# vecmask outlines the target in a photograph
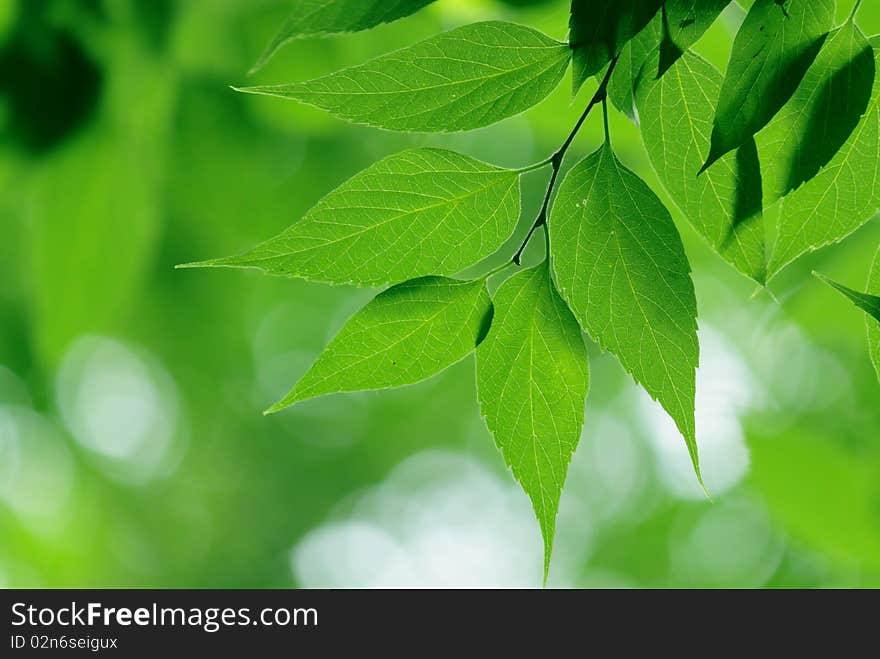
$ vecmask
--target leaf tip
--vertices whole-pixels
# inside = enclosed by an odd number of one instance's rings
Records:
[[[829,278],[823,274],[815,270],[814,269],[811,273],[815,278],[827,284],[830,284],[831,282],[830,278]]]
[[[266,409],[262,412],[263,416],[269,416],[281,411],[286,408],[290,406],[291,403],[288,403],[286,398],[285,398]]]
[[[545,540],[544,560],[543,571],[542,588],[546,589],[548,580],[552,553],[553,538],[551,537],[548,542]]]
[[[711,494],[707,488],[704,482],[702,477],[698,470],[697,476],[699,484],[704,495],[710,504],[715,502]]]
[[[265,53],[250,67],[246,73],[246,77],[251,77],[260,71],[265,65],[269,58]]]
[[[273,95],[266,86],[255,85],[253,86],[240,86],[230,85],[230,89],[239,93],[258,95]]]
[[[285,409],[305,399],[298,393],[296,387],[294,390],[289,393],[282,399],[263,411],[264,416],[272,415]]]
[[[189,269],[193,269],[203,267],[207,267],[209,262],[205,261],[201,262],[190,262],[173,265],[175,270]]]
[[[222,259],[209,259],[209,260],[190,262],[175,265],[173,269],[195,269],[200,268],[221,267],[225,265]]]

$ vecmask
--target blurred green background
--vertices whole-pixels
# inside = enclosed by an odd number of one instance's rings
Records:
[[[406,136],[347,125],[288,101],[233,93],[291,7],[292,0],[0,0],[0,584],[11,587],[540,586],[542,541],[527,498],[506,471],[477,412],[471,358],[423,384],[399,390],[319,399],[266,419],[259,412],[286,392],[345,319],[373,292],[274,278],[243,271],[174,271],[174,264],[238,252],[285,228],[332,187],[380,157],[418,143],[447,146],[500,165],[526,165],[548,156],[567,134],[592,89],[571,103],[568,83],[528,115],[473,133],[444,136]],[[714,256],[681,220],[700,303],[702,360],[698,376],[697,421],[705,477],[715,502],[705,501],[694,481],[683,441],[658,407],[637,389],[615,360],[591,346],[593,381],[584,433],[563,494],[550,586],[742,587],[880,586],[880,386],[866,356],[863,317],[808,274],[813,268],[860,288],[880,239],[876,220],[844,244],[804,260],[774,283],[777,304]],[[413,18],[353,36],[291,43],[252,82],[286,82],[319,75],[475,19],[498,18],[530,24],[562,40],[567,32],[565,0],[440,0]],[[618,116],[611,127],[619,155],[656,187],[634,127]],[[723,68],[741,10],[733,7],[697,47]],[[522,226],[510,245],[514,250],[540,202],[547,171],[528,175]],[[597,146],[602,130],[593,116],[574,147],[582,156]],[[860,21],[868,35],[880,31],[880,4],[864,5]]]

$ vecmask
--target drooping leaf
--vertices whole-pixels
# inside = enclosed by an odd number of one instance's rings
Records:
[[[731,0],[666,0],[662,8],[663,30],[663,39],[661,43],[658,76],[662,76],[711,26]]]
[[[559,290],[583,328],[606,349],[616,355],[624,367],[671,415],[684,437],[698,477],[699,472],[694,420],[695,372],[699,357],[696,318],[696,300],[688,262],[679,235],[668,211],[647,185],[619,162],[607,144],[572,168],[560,187],[549,222],[552,265]]]
[[[659,13],[649,22],[647,26],[625,45],[621,53],[608,85],[608,96],[614,106],[634,121],[637,115],[634,95],[639,84],[643,77],[652,78],[650,74],[645,71],[645,64],[651,55],[658,47],[662,38],[662,19]]]
[[[573,75],[573,90],[575,94],[587,79],[598,72],[622,51],[627,42],[639,33],[657,13],[664,0],[572,0],[571,8],[569,41],[572,49]]]
[[[695,53],[688,52],[676,61],[660,80],[642,82],[637,95],[642,137],[651,162],[661,181],[692,225],[722,257],[744,274],[760,283],[766,280],[765,230],[762,211],[762,183],[760,165],[754,141],[749,141],[733,153],[727,154],[713,167],[697,178],[695,174],[709,145],[714,105],[719,93],[722,77],[714,66]]]
[[[827,165],[814,177],[783,199],[778,225],[778,233],[768,269],[771,277],[802,255],[820,248],[843,240],[875,215],[880,207],[880,75],[876,75],[874,81],[870,104],[857,127]],[[870,40],[874,48],[875,68],[880,70],[880,38]]]
[[[361,31],[408,16],[430,4],[435,0],[297,0],[295,9],[269,44],[251,71],[255,71],[264,66],[273,55],[288,42],[300,38]]]
[[[300,401],[326,394],[396,387],[416,383],[436,374],[455,363],[475,349],[492,306],[484,281],[465,281],[436,277],[427,277],[402,283],[381,293],[352,317],[286,397],[268,411],[274,412]]]
[[[501,286],[495,296],[495,316],[487,338],[477,349],[477,379],[481,411],[507,464],[532,501],[544,537],[545,553],[544,575],[546,579],[553,542],[559,501],[569,462],[580,438],[589,383],[587,356],[579,326],[554,289],[546,262],[539,266],[516,274]]]
[[[468,130],[486,126],[523,112],[545,98],[560,82],[568,65],[571,53],[568,47],[533,29],[516,24],[493,21],[466,25],[365,63],[306,82],[244,88],[240,91],[288,98],[323,109],[340,118],[353,122],[397,131],[442,132]]]
[[[873,318],[867,318],[867,325],[869,352],[879,379],[880,379],[880,324],[873,322]],[[880,296],[880,251],[879,249],[874,261],[868,284],[868,293],[874,295]]]
[[[874,54],[868,41],[855,24],[850,21],[830,35],[795,93],[773,120],[758,136],[759,148],[763,161],[771,165],[765,169],[765,205],[769,205],[812,178],[832,159],[857,126],[870,101],[875,71]]]
[[[299,221],[278,236],[241,255],[190,264],[194,267],[255,267],[269,273],[326,282],[374,286],[397,283],[427,275],[452,275],[496,251],[512,233],[518,220],[520,207],[519,174],[446,150],[423,148],[402,152],[379,161],[328,194]]]
[[[791,97],[822,45],[825,36],[830,29],[835,15],[835,0],[756,0],[746,17],[734,42],[732,53],[717,105],[710,148],[703,169],[707,168],[724,155],[742,145],[766,125]]]

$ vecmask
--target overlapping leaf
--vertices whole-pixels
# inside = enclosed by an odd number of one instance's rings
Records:
[[[620,54],[627,42],[638,34],[658,12],[664,0],[572,0],[571,9],[569,40],[573,51],[573,89],[575,94],[587,79],[602,69],[611,59]]]
[[[643,79],[647,84],[661,77],[702,35],[711,25],[730,0],[667,0],[658,14],[623,48],[609,84],[608,95],[614,105],[632,119],[636,118],[635,90]]]
[[[868,318],[867,325],[869,352],[879,379],[880,379],[880,323],[873,322],[874,318]],[[879,249],[874,261],[868,284],[868,293],[873,295],[880,296],[880,251]]]
[[[416,383],[438,373],[463,358],[475,348],[490,314],[492,306],[484,281],[463,281],[437,277],[426,277],[397,285],[381,293],[352,317],[287,396],[269,410],[274,412],[300,401],[327,394],[394,387]]]
[[[880,75],[875,75],[870,104],[861,120],[844,144],[824,168],[813,178],[792,192],[783,200],[779,221],[777,238],[769,265],[769,273],[771,277],[800,256],[830,244],[841,241],[873,217],[880,208]],[[871,41],[874,51],[875,69],[880,70],[880,40],[875,37]]]
[[[406,151],[377,162],[329,194],[285,232],[242,255],[191,264],[191,267],[256,267],[268,273],[335,283],[380,286],[428,275],[453,275],[496,251],[513,232],[520,213],[519,173],[489,165],[451,151],[424,148]]]
[[[589,381],[586,351],[578,324],[553,287],[546,263],[514,275],[499,288],[495,297],[495,315],[489,335],[477,350],[477,378],[481,411],[507,464],[530,498],[540,524],[545,544],[545,580],[552,550],[559,501],[569,462],[579,440],[584,418],[584,407]]]
[[[569,47],[531,28],[510,23],[494,21],[467,25],[365,63],[306,82],[245,88],[240,91],[283,97],[321,108],[347,121],[398,131],[443,132],[475,129],[523,112],[545,98],[562,79],[571,55]]]
[[[272,40],[254,67],[254,71],[261,68],[280,48],[290,41],[304,37],[328,35],[365,30],[381,24],[391,22],[414,13],[435,0],[297,0],[295,10]]]
[[[754,141],[750,140],[735,152],[727,154],[714,166],[697,178],[695,174],[709,145],[715,101],[719,93],[722,77],[713,65],[690,51],[676,61],[660,80],[643,82],[637,95],[642,137],[651,162],[660,179],[692,225],[722,257],[744,274],[762,284],[766,277],[765,230],[762,211],[762,186],[760,165]]]
[[[847,287],[819,273],[815,273],[817,277],[842,294],[846,297],[857,307],[873,318],[880,323],[880,297],[867,293],[863,293]]]
[[[825,35],[831,28],[835,13],[835,0],[756,0],[737,35],[717,105],[710,148],[704,166],[705,170],[725,154],[741,146],[766,125],[791,97],[822,45]]]
[[[825,276],[818,273],[814,273],[817,277],[846,297],[858,308],[867,314],[867,326],[869,353],[880,378],[880,252],[878,252],[869,279],[868,292],[864,293],[855,290],[838,283]]]
[[[699,477],[694,417],[695,375],[699,354],[696,326],[696,300],[688,262],[678,232],[666,208],[645,183],[620,163],[607,144],[573,168],[560,187],[549,223],[553,271],[561,294],[584,329],[604,347],[617,356],[625,368],[672,416],[684,437]]]
[[[643,77],[650,79],[654,77],[646,69],[645,63],[660,44],[662,37],[662,17],[658,14],[641,32],[628,42],[621,52],[608,86],[608,97],[616,108],[625,114],[631,119],[636,119],[636,105],[634,96],[639,83]]]
[[[765,163],[765,205],[769,205],[816,175],[834,156],[856,128],[870,101],[875,71],[874,57],[870,44],[855,24],[850,21],[830,35],[795,93],[773,120],[758,136],[759,150]]]
[[[663,75],[711,26],[731,0],[666,0],[662,8],[663,30],[663,38],[661,45],[658,72],[658,77]]]

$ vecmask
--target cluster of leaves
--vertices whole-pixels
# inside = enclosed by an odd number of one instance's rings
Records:
[[[520,170],[503,169],[445,149],[418,148],[384,158],[333,190],[288,230],[243,254],[191,265],[258,268],[269,273],[332,283],[387,288],[352,317],[290,393],[269,412],[327,393],[394,387],[422,381],[475,351],[480,408],[510,469],[532,500],[545,540],[545,577],[551,553],[558,505],[568,465],[581,433],[589,381],[584,332],[612,354],[677,423],[700,479],[694,418],[695,372],[699,358],[696,300],[687,257],[669,210],[643,180],[617,160],[608,132],[609,102],[639,124],[645,148],[660,180],[695,230],[732,266],[762,286],[797,257],[845,238],[873,216],[880,205],[880,78],[877,74],[880,40],[865,37],[852,16],[835,27],[836,0],[755,0],[735,39],[726,76],[690,49],[728,6],[728,0],[572,0],[569,39],[565,44],[526,26],[495,21],[466,25],[373,60],[305,82],[245,88],[240,91],[284,97],[315,106],[349,122],[398,131],[432,132],[473,130],[521,113],[538,103],[559,85],[571,63],[575,93],[594,75],[600,82],[582,117],[559,149],[544,161]],[[362,30],[415,13],[432,0],[302,0],[257,66],[290,39]],[[548,241],[545,262],[510,275],[490,297],[486,276],[462,281],[453,276],[496,253],[514,232],[520,216],[520,177],[546,166],[552,172],[543,208],[510,266],[519,266],[523,248],[540,228]],[[605,143],[558,180],[567,151],[591,110],[601,104],[605,117]],[[878,298],[841,288],[877,320]],[[779,215],[772,251],[765,246],[770,207]],[[871,320],[871,347],[880,363],[880,327]],[[871,289],[880,292],[880,266],[875,266]]]

